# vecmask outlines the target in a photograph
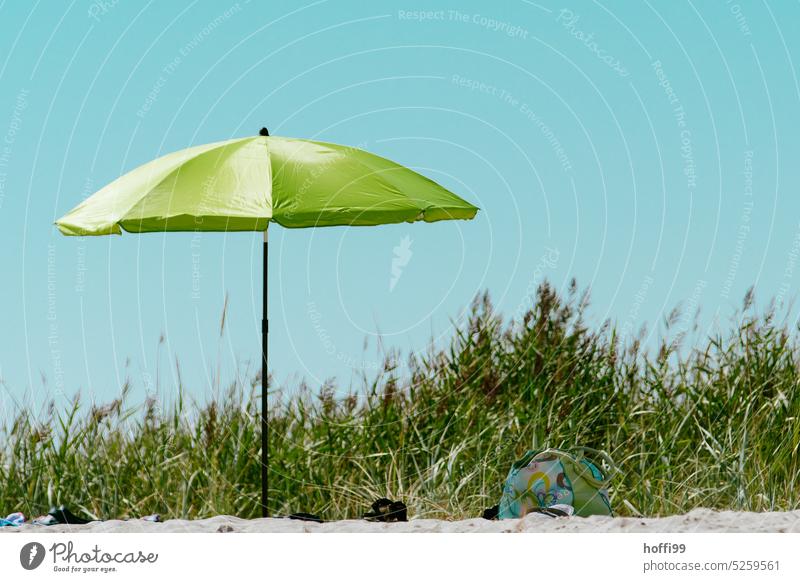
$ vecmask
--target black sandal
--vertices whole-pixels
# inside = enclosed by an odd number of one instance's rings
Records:
[[[299,513],[294,513],[288,516],[289,519],[296,520],[313,522],[318,523],[323,523],[323,521],[320,517],[313,514],[302,512],[297,512]]]
[[[59,507],[51,509],[48,514],[56,520],[58,524],[81,525],[87,524],[91,522],[91,520],[87,520],[74,515],[66,506],[63,505]]]
[[[570,517],[572,514],[557,507],[551,506],[549,507],[536,507],[531,509],[529,513],[540,513],[548,516],[552,518],[563,517]]]
[[[392,501],[386,498],[381,498],[372,503],[372,511],[362,515],[365,520],[377,522],[407,522],[407,507],[402,501]]]
[[[490,520],[497,520],[499,512],[499,505],[495,505],[495,506],[488,508],[484,510],[482,515],[483,519]]]
[[[570,517],[572,514],[557,507],[551,507],[536,507],[531,509],[529,513],[540,513],[553,518],[560,517]],[[483,519],[490,520],[497,520],[499,513],[499,505],[495,505],[495,506],[485,509],[482,515]]]

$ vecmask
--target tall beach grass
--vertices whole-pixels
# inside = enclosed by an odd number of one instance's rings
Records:
[[[275,388],[270,423],[270,510],[274,515],[306,510],[330,519],[358,517],[377,496],[404,499],[412,515],[452,519],[479,516],[483,508],[496,503],[508,468],[527,448],[583,445],[607,451],[620,467],[610,486],[613,509],[620,515],[669,515],[701,507],[757,511],[800,508],[800,356],[797,331],[779,320],[772,309],[757,314],[750,297],[726,333],[697,339],[694,346],[685,345],[687,334],[675,330],[676,314],[667,318],[661,342],[648,352],[640,346],[641,336],[622,338],[612,325],[591,329],[585,324],[586,300],[573,284],[563,297],[544,284],[522,321],[506,322],[494,311],[487,295],[478,297],[447,348],[412,355],[402,362],[390,352],[381,372],[344,397],[333,386]],[[220,514],[260,516],[259,377],[247,384],[235,383],[215,401],[189,405],[181,398],[166,409],[153,400],[141,406],[128,406],[125,387],[119,399],[103,407],[85,406],[78,400],[66,409],[51,408],[39,416],[23,409],[0,429],[0,511],[38,514],[63,502],[98,518],[124,518],[158,512],[164,516],[196,518]]]

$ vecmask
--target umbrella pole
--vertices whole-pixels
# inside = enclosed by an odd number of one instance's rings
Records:
[[[262,317],[262,342],[261,415],[261,495],[262,517],[269,517],[268,504],[268,402],[267,379],[268,329],[268,239],[267,230],[264,230],[263,253],[263,294]]]

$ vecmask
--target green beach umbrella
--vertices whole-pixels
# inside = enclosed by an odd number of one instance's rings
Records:
[[[235,139],[189,148],[158,158],[122,176],[97,192],[55,222],[64,235],[81,236],[176,231],[263,231],[262,409],[262,513],[267,516],[268,484],[267,461],[268,440],[266,379],[267,375],[267,271],[268,261],[267,228],[273,222],[288,228],[335,226],[368,226],[393,223],[474,218],[478,209],[431,180],[403,166],[356,148],[308,140],[273,136],[264,128],[258,136]]]

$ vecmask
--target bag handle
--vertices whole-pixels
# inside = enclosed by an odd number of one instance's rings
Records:
[[[578,460],[589,457],[583,453],[589,452],[592,457],[602,459],[608,465],[608,469],[606,477],[606,480],[610,480],[615,475],[622,472],[614,462],[608,453],[604,451],[584,446],[575,446],[570,449],[572,450],[581,451]]]
[[[552,454],[558,457],[563,461],[569,462],[578,475],[598,488],[604,487],[616,473],[620,472],[616,465],[607,453],[589,447],[577,446],[572,446],[568,451],[577,451],[576,456],[564,450],[549,448],[537,452],[529,458],[543,454]],[[592,460],[584,453],[589,453],[594,457],[598,457],[605,461],[609,467],[604,479],[597,479],[594,475],[589,467],[579,461],[583,459]]]

